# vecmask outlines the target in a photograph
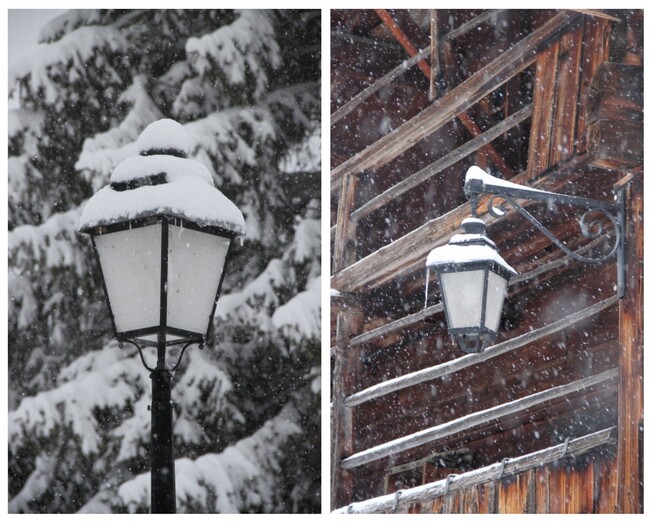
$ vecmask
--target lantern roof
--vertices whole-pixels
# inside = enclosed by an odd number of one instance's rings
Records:
[[[211,175],[207,168],[195,160],[186,158],[188,151],[188,142],[185,130],[181,124],[169,119],[164,119],[152,123],[141,133],[137,145],[140,155],[127,158],[116,167],[111,176],[111,183],[96,193],[85,205],[80,221],[80,231],[87,232],[95,227],[159,215],[165,215],[185,219],[201,226],[216,226],[242,236],[245,232],[245,222],[241,211],[215,186]]]
[[[468,218],[462,221],[463,232],[452,237],[447,244],[434,249],[429,253],[426,263],[426,267],[435,267],[447,264],[464,264],[478,262],[494,262],[505,269],[509,273],[514,275],[518,274],[499,254],[494,242],[485,235],[486,228],[485,223],[477,218]]]

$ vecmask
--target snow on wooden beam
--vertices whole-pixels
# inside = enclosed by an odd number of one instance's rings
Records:
[[[607,371],[566,384],[549,389],[493,407],[466,415],[450,421],[370,448],[352,455],[342,461],[341,467],[346,470],[366,464],[400,452],[405,451],[478,426],[502,417],[522,412],[532,407],[563,396],[600,384],[605,383],[618,377],[618,368],[614,368]]]
[[[559,36],[561,32],[580,18],[581,14],[562,11],[532,33],[506,51],[497,58],[411,119],[338,166],[331,171],[331,184],[336,187],[340,178],[345,174],[356,174],[364,170],[380,167],[411,147],[450,120],[466,110],[535,61],[537,52]]]
[[[350,346],[356,346],[371,340],[408,327],[417,323],[423,321],[432,316],[443,311],[443,307],[442,303],[438,303],[428,307],[417,312],[404,317],[363,333],[357,336],[350,341]]]
[[[445,479],[386,495],[351,504],[333,511],[333,513],[386,513],[414,503],[424,503],[453,492],[462,491],[481,484],[499,480],[504,477],[518,474],[534,468],[548,464],[568,456],[578,456],[586,453],[600,446],[615,443],[614,433],[616,427],[611,427],[545,449],[510,459],[457,475],[451,475]]]
[[[458,162],[469,155],[485,146],[509,130],[518,125],[532,115],[533,107],[529,104],[499,123],[444,156],[416,173],[411,175],[364,204],[353,212],[351,216],[351,220],[358,220],[387,204],[394,199]]]
[[[353,407],[382,396],[426,381],[445,376],[519,348],[571,326],[576,323],[594,315],[619,302],[619,296],[613,296],[545,326],[489,347],[481,353],[469,354],[450,361],[388,380],[358,392],[346,398],[345,403],[346,407]],[[351,340],[350,345],[354,343],[362,335]],[[438,304],[428,309],[432,309],[442,304]]]

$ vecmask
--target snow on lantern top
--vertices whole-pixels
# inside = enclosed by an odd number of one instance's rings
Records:
[[[432,250],[427,257],[426,266],[431,267],[453,264],[469,264],[479,262],[494,262],[506,273],[516,275],[517,273],[498,253],[495,243],[486,236],[486,224],[478,218],[468,218],[462,221],[463,233],[454,235],[446,245],[438,247]]]
[[[98,191],[85,205],[80,221],[80,231],[87,232],[96,227],[158,215],[165,215],[188,220],[203,226],[217,226],[241,236],[245,235],[245,222],[241,212],[224,194],[216,188],[209,172],[201,163],[187,157],[189,149],[186,132],[182,125],[170,119],[163,119],[150,124],[139,136],[137,146],[140,155],[127,158],[114,169],[109,185]]]
[[[186,132],[182,125],[171,119],[162,119],[149,124],[146,128],[139,136],[137,142],[137,149],[139,154],[143,156],[172,154],[186,159],[189,150],[187,136]]]

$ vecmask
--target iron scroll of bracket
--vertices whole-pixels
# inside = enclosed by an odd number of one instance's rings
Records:
[[[491,215],[499,218],[505,215],[507,211],[502,204],[496,204],[494,199],[499,198],[503,200],[524,217],[566,254],[584,263],[597,264],[616,256],[617,262],[617,292],[620,297],[624,296],[626,288],[625,277],[625,236],[624,232],[625,214],[625,201],[623,188],[617,192],[613,203],[599,200],[544,191],[504,181],[475,168],[474,172],[470,169],[465,181],[464,192],[470,200],[472,216],[477,217],[477,201],[479,196],[489,195],[488,210]],[[587,217],[594,213],[600,213],[612,223],[615,234],[615,241],[608,253],[597,257],[583,256],[572,250],[558,238],[538,220],[515,200],[543,201],[549,205],[559,204],[587,209],[578,220],[581,233],[586,238],[596,238],[606,233],[603,221],[595,220],[587,222]]]

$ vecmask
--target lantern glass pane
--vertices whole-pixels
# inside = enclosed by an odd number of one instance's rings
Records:
[[[117,333],[158,326],[160,322],[161,266],[161,224],[156,224],[95,236],[94,239],[100,262],[109,301],[114,318]]]
[[[167,322],[168,326],[204,335],[207,333],[209,322],[231,239],[178,226],[170,225],[168,245],[168,291]]]
[[[507,280],[504,278],[493,272],[489,271],[487,290],[487,298],[485,322],[485,326],[495,332],[497,332],[507,287]]]
[[[483,297],[485,270],[479,269],[467,271],[443,273],[439,275],[450,322],[449,329],[480,327],[483,302]]]

